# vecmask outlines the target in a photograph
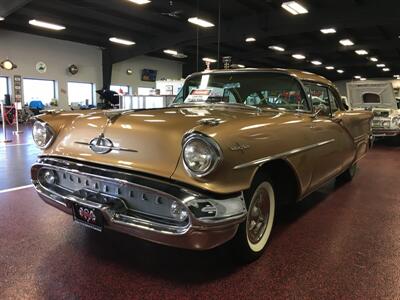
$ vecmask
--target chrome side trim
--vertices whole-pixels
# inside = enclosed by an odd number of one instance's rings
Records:
[[[253,166],[257,166],[262,164],[276,159],[283,158],[296,154],[309,150],[329,144],[335,141],[335,139],[331,139],[329,140],[310,145],[298,148],[296,148],[286,152],[280,153],[255,160],[242,164],[238,165],[233,168],[235,170],[241,169]]]

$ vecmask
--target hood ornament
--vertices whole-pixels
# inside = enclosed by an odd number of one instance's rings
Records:
[[[136,150],[118,147],[115,147],[110,139],[106,138],[105,137],[103,133],[96,138],[92,139],[89,143],[85,142],[78,142],[80,141],[75,142],[76,144],[89,146],[90,149],[94,152],[98,154],[106,154],[112,151],[116,151],[133,152],[135,153],[139,151]]]

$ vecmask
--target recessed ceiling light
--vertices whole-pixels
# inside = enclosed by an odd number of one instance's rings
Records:
[[[344,70],[338,69],[337,72],[341,74],[344,73]]]
[[[142,5],[147,4],[151,2],[150,0],[127,0],[129,1],[139,5]]]
[[[46,22],[40,21],[33,19],[34,20],[30,20],[29,23],[31,25],[44,28],[58,31],[66,29],[67,28],[61,25],[54,24]]]
[[[308,10],[303,6],[297,2],[295,1],[290,1],[282,3],[281,7],[283,8],[293,15],[304,14],[308,13]]]
[[[359,79],[362,81],[366,81],[367,79],[363,77]]]
[[[214,24],[210,22],[200,18],[196,17],[191,17],[193,18],[189,18],[188,21],[189,22],[198,26],[206,28],[212,27],[216,26]]]
[[[253,37],[249,37],[244,40],[249,43],[251,42],[255,42],[256,40],[257,39]]]
[[[400,77],[400,75],[393,75],[393,77]]]
[[[182,53],[178,53],[176,54],[172,54],[173,57],[181,59],[185,58],[189,57],[188,56]]]
[[[279,46],[273,45],[269,46],[268,48],[275,51],[284,52],[285,50],[284,48]]]
[[[382,70],[385,72],[389,72],[390,70],[390,68],[383,68]]]
[[[333,66],[326,66],[325,68],[328,70],[333,70],[336,68]]]
[[[320,30],[323,34],[332,34],[336,33],[336,29],[334,28],[324,28]]]
[[[293,54],[292,57],[298,60],[304,60],[306,57],[304,55],[300,54]]]
[[[112,38],[109,38],[109,42],[110,41],[114,43],[122,44],[123,45],[130,46],[136,44],[134,41],[127,40],[114,37],[110,37]]]
[[[314,60],[310,62],[313,64],[316,65],[322,65],[322,62],[315,60]]]
[[[245,68],[245,65],[240,64],[236,65],[240,68]]]
[[[0,63],[0,67],[3,69],[8,70],[12,70],[16,68],[17,68],[17,64],[16,66],[11,60],[7,59],[5,60]]]
[[[217,60],[212,58],[204,57],[202,60],[205,62],[216,63],[217,61]]]
[[[5,19],[5,18],[0,16],[0,21],[4,21]]]
[[[357,75],[353,77],[356,79],[361,79],[363,77],[361,76]]]
[[[384,64],[379,64],[375,65],[379,68],[383,68],[387,66]]]
[[[162,51],[166,54],[173,55],[177,55],[178,53],[176,50],[166,49]]]
[[[356,50],[355,53],[359,55],[368,55],[368,51],[367,51],[363,49],[359,49],[361,50]]]
[[[377,62],[378,60],[378,58],[374,57],[370,57],[369,60],[373,62]]]
[[[344,46],[352,46],[354,45],[353,41],[352,41],[349,39],[343,39],[338,42]]]

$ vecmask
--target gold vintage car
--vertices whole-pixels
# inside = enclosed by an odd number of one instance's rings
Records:
[[[75,221],[99,231],[108,228],[162,244],[198,250],[209,249],[230,241],[242,258],[252,260],[261,255],[270,236],[277,205],[299,201],[335,176],[349,181],[354,176],[358,161],[368,152],[372,114],[364,111],[350,112],[344,110],[339,94],[329,80],[307,72],[279,69],[206,70],[188,77],[180,93],[170,107],[160,109],[49,113],[39,116],[33,128],[33,139],[44,151],[32,168],[32,180],[37,191],[44,201],[72,215]]]

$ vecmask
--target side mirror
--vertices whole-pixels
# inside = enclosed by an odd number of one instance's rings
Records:
[[[346,108],[344,109],[348,111],[350,109],[345,100],[346,99],[342,99],[342,101],[343,107]]]

